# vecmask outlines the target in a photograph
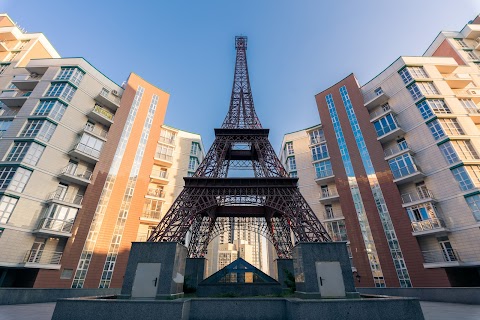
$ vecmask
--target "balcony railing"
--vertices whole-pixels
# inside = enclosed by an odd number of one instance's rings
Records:
[[[149,188],[147,192],[147,195],[162,198],[164,198],[165,194],[165,192],[160,188]]]
[[[19,108],[17,109],[8,109],[0,108],[0,116],[11,117],[16,116],[18,114],[19,110]]]
[[[161,214],[160,210],[158,211],[149,211],[143,212],[141,217],[144,218],[151,219],[160,220]]]
[[[120,104],[121,99],[117,96],[116,96],[112,94],[114,93],[110,94],[110,91],[105,89],[102,89],[100,93],[100,97],[101,96],[115,103],[116,104]]]
[[[48,250],[43,250],[33,249],[28,251],[27,252],[24,259],[25,264],[26,263],[45,264],[60,264],[61,258],[63,253],[61,252],[52,251]]]
[[[68,166],[67,166],[63,168],[61,172],[62,174],[66,174],[77,177],[82,179],[89,180],[90,180],[92,176],[92,172],[87,170],[86,170],[82,172],[76,172],[78,171],[76,167]]]
[[[413,232],[420,232],[429,231],[437,229],[441,229],[445,228],[445,224],[444,224],[443,220],[442,220],[438,218],[431,218],[431,219],[413,222],[411,223]]]
[[[156,178],[168,179],[168,172],[166,171],[158,170],[151,172],[151,176],[158,177]]]
[[[385,157],[389,157],[393,155],[409,149],[408,145],[399,145],[397,144],[390,148],[384,150],[384,155]]]
[[[325,210],[323,214],[324,215],[324,219],[334,219],[336,216],[333,211],[334,210]]]
[[[75,149],[81,152],[98,159],[100,156],[100,150],[95,149],[87,145],[80,142],[76,144],[74,148]]]
[[[115,120],[114,119],[114,114],[107,109],[102,107],[98,105],[95,105],[93,111],[94,112],[107,119],[111,121]]]
[[[422,251],[425,263],[433,263],[452,262],[461,261],[460,257],[457,251],[458,250],[450,249],[443,249],[445,250],[440,250]]]
[[[331,169],[327,169],[329,170],[325,170],[316,172],[316,179],[321,179],[326,177],[333,176],[333,170]]]
[[[404,167],[399,169],[393,170],[392,171],[395,180],[411,174],[418,172],[417,167],[413,165],[408,165]]]
[[[172,162],[173,160],[173,156],[171,155],[169,155],[162,153],[157,152],[155,155],[155,158],[158,159],[168,161],[168,162]]]
[[[321,200],[322,199],[333,197],[337,197],[339,196],[337,191],[335,190],[322,190],[319,195]]]
[[[342,233],[344,234],[332,234],[331,237],[333,241],[348,241],[348,238],[346,233]]]
[[[170,144],[174,144],[175,140],[175,137],[166,137],[160,136],[159,141],[165,143]]]
[[[99,129],[95,130],[96,129],[90,126],[86,125],[84,128],[84,130],[93,134],[99,136],[103,138],[107,138],[108,133],[109,132],[103,129]]]
[[[402,199],[402,201],[404,204],[408,203],[415,202],[427,199],[434,199],[434,197],[431,191],[427,189],[419,189],[421,190],[417,190],[417,192],[407,193],[401,195]]]
[[[377,117],[390,111],[391,109],[390,105],[386,104],[387,105],[384,105],[378,110],[370,114],[370,119],[373,119]]]
[[[63,220],[48,218],[44,218],[40,220],[38,225],[38,229],[45,229],[59,232],[70,233],[72,229],[73,225],[73,221],[69,220]]]
[[[78,194],[73,196],[67,197],[63,194],[57,191],[53,192],[48,195],[47,200],[55,200],[73,204],[77,205],[81,205],[83,199],[83,195],[78,195]]]

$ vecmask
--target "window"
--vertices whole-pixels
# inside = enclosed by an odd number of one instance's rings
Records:
[[[436,120],[429,122],[427,125],[429,128],[435,140],[437,140],[445,136],[445,133],[443,129],[438,120]]]
[[[164,159],[168,161],[172,161],[173,157],[172,155],[173,155],[174,148],[170,146],[161,145],[157,145],[156,157],[162,159]]]
[[[176,133],[175,132],[163,129],[162,128],[160,135],[160,142],[166,142],[164,143],[174,144]]]
[[[289,176],[293,178],[299,177],[298,176],[298,175],[296,171],[293,171],[289,173]]]
[[[378,137],[382,136],[393,130],[397,129],[397,125],[394,118],[392,114],[389,114],[384,117],[374,122],[374,126]]]
[[[314,166],[316,174],[316,178],[321,178],[331,176],[333,175],[331,164],[330,160],[325,160],[327,161],[323,161],[315,163]]]
[[[45,96],[50,97],[59,97],[65,99],[66,101],[70,102],[76,90],[74,87],[67,83],[52,83]]]
[[[460,160],[451,142],[449,141],[440,145],[439,146],[439,147],[446,161],[450,164],[460,161]]]
[[[295,157],[289,157],[287,160],[288,167],[288,171],[296,170],[297,169],[296,164]]]
[[[20,135],[20,137],[34,137],[48,142],[55,131],[56,125],[48,121],[44,120],[28,120],[27,124]]]
[[[400,151],[401,150],[405,150],[409,148],[409,147],[405,139],[403,138],[401,138],[397,140],[397,145]]]
[[[18,192],[23,192],[24,188],[28,181],[32,172],[32,171],[19,167],[17,169],[15,174],[9,185],[8,189],[11,190]]]
[[[337,220],[339,221],[335,221],[325,222],[325,226],[333,241],[348,241],[345,224],[345,220]]]
[[[378,96],[384,93],[383,92],[383,91],[381,87],[377,88],[374,90],[375,95]]]
[[[188,170],[191,171],[195,171],[197,168],[199,164],[198,158],[194,157],[190,157],[189,161]]]
[[[0,74],[3,74],[10,64],[0,64]]]
[[[459,184],[461,190],[463,191],[468,190],[474,188],[474,185],[468,174],[468,173],[464,166],[462,166],[451,170],[454,176],[454,177]]]
[[[471,210],[474,217],[477,221],[480,221],[480,195],[477,194],[477,195],[466,197],[465,199]],[[0,220],[1,218],[1,211],[0,213]]]
[[[408,71],[408,68],[403,68],[403,69],[399,71],[399,75],[400,75],[404,83],[407,84],[413,80],[413,78]]]
[[[201,150],[200,144],[196,142],[192,142],[190,154],[196,156],[200,155],[199,154],[200,149]]]
[[[65,112],[67,105],[64,104],[58,101],[48,100],[43,100],[41,101],[40,101],[33,114],[33,115],[42,116],[48,116],[53,119],[57,121],[60,121],[62,117]]]
[[[408,67],[403,69],[399,72],[399,73],[404,83],[407,84],[413,80],[415,78],[428,78],[427,74],[425,72],[423,67]]]
[[[461,48],[468,48],[468,45],[463,41],[465,40],[457,38],[455,39],[454,39]]]
[[[440,122],[446,133],[446,134],[451,135],[463,135],[464,133],[456,119],[439,119]]]
[[[435,86],[432,82],[417,82],[407,87],[413,99],[416,100],[423,96],[424,95],[435,95],[439,94],[439,93]]]
[[[85,131],[93,132],[95,127],[95,124],[93,122],[89,121],[87,121],[84,128]]]
[[[464,108],[468,113],[480,113],[478,107],[472,99],[459,99],[460,102]]]
[[[77,144],[76,149],[77,149],[85,153],[94,157],[99,158],[100,154],[101,151],[103,147],[104,141],[97,138],[88,134],[83,134],[79,143]]]
[[[466,169],[472,181],[475,186],[476,187],[480,185],[480,166],[476,165],[471,165],[473,166],[465,166]]]
[[[71,82],[76,85],[79,85],[84,76],[84,72],[77,68],[73,67],[63,67],[60,72],[56,79],[57,80],[67,80]]]
[[[28,164],[36,165],[38,161],[42,154],[45,147],[33,142],[15,142],[13,146],[5,160],[6,161],[18,162],[22,161]]]
[[[14,167],[1,167],[0,170],[0,189],[6,189],[12,180],[15,173],[16,168]]]
[[[477,55],[472,51],[468,50],[469,51],[465,50],[464,51],[467,55],[470,60],[477,60],[479,59]]]
[[[148,218],[156,219],[160,219],[163,200],[153,199],[147,198],[149,199],[145,199],[144,207],[142,216]]]
[[[3,120],[5,121],[0,121],[0,138],[4,136],[5,132],[7,131],[10,126],[12,121],[11,120],[7,121]]]
[[[455,149],[459,155],[461,159],[466,160],[475,160],[479,159],[478,155],[475,150],[473,146],[469,140],[460,140],[456,141],[452,141],[452,145],[453,144]]]
[[[10,52],[6,59],[3,61],[9,62],[13,61],[15,58],[20,52],[21,51],[13,51],[11,52]]]
[[[294,154],[293,143],[294,142],[287,142],[285,145],[286,154],[287,156],[292,155]]]
[[[312,148],[311,150],[313,161],[315,161],[323,159],[328,157],[329,156],[326,143],[319,145]]]
[[[413,222],[428,220],[433,218],[437,218],[435,207],[434,207],[429,203],[425,203],[427,204],[416,205],[408,207],[406,209],[410,219]]]
[[[395,179],[412,174],[417,171],[417,170],[412,158],[411,158],[410,154],[404,154],[402,155],[389,160],[389,165]]]
[[[416,84],[415,83],[411,85],[407,87],[407,88],[411,95],[414,100],[416,100],[423,96],[420,90]]]
[[[10,197],[4,195],[4,196],[1,197],[0,202],[0,223],[5,224],[7,223],[13,211],[18,200],[18,199]]]
[[[324,141],[325,140],[324,135],[324,133],[322,129],[317,129],[312,131],[311,131],[308,133],[310,138],[310,144],[316,144]]]

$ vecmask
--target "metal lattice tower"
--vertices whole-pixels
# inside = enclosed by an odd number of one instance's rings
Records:
[[[221,128],[215,129],[215,140],[206,156],[192,177],[185,177],[185,187],[147,241],[167,241],[185,243],[189,230],[191,234],[188,244],[189,257],[203,257],[206,253],[208,244],[216,235],[234,228],[257,232],[267,237],[273,244],[279,258],[290,258],[294,242],[316,242],[331,241],[330,237],[297,188],[298,178],[290,178],[273,150],[268,138],[269,130],[263,128],[255,111],[249,79],[246,55],[247,37],[235,37],[236,59],[234,79],[229,110]],[[231,177],[230,173],[235,170],[250,170],[252,177]]]

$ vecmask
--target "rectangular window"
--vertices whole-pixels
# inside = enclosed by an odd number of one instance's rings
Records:
[[[413,79],[413,78],[410,73],[409,74],[408,68],[404,68],[398,72],[402,79],[405,84],[406,84],[410,83]]]
[[[417,170],[412,158],[411,158],[410,154],[404,154],[402,155],[397,157],[389,160],[389,165],[395,179],[415,173]]]
[[[429,128],[435,140],[438,140],[446,135],[443,129],[438,120],[436,120],[429,122],[427,125]]]
[[[451,142],[449,141],[440,145],[439,144],[439,149],[440,149],[446,161],[450,164],[460,161],[460,160]]]
[[[190,154],[195,156],[199,156],[199,153],[201,150],[200,144],[196,142],[192,142]]]
[[[323,142],[325,140],[324,133],[322,129],[318,129],[311,131],[308,133],[310,138],[310,144],[315,144]]]
[[[8,121],[2,120],[4,121],[0,121],[0,138],[4,136],[5,132],[7,131],[10,126],[12,121],[10,120],[6,120]]]
[[[428,77],[423,67],[409,67],[402,69],[399,73],[404,83],[407,84],[413,80],[415,77],[415,79],[420,78],[428,78]]]
[[[148,199],[150,198],[146,199],[145,200],[142,216],[146,218],[156,219],[160,219],[161,215],[161,210],[163,202],[163,200],[153,199]]]
[[[84,133],[81,138],[79,143],[77,144],[76,149],[77,149],[89,155],[99,158],[100,154],[101,151],[103,147],[104,141],[97,138],[88,134]]]
[[[398,127],[394,118],[392,114],[389,114],[384,117],[374,122],[374,126],[378,137],[380,137],[397,128]]]
[[[160,142],[162,142],[170,144],[174,144],[175,138],[176,138],[176,134],[175,132],[163,129],[161,131],[160,138]]]
[[[480,184],[480,166],[476,165],[471,165],[473,166],[465,166],[466,169],[470,177],[473,182],[473,183],[477,188]]]
[[[10,64],[0,64],[0,74],[3,74],[6,70]]]
[[[287,156],[292,155],[294,154],[293,143],[294,142],[287,142],[285,145],[286,154]]]
[[[434,206],[433,207],[431,203],[425,203],[427,204],[422,204],[418,205],[410,206],[406,208],[408,214],[410,219],[410,221],[415,222],[423,221],[432,219],[438,217],[436,213],[436,210]]]
[[[479,159],[478,155],[473,146],[470,140],[459,140],[457,141],[452,141],[452,144],[462,160],[477,160]]]
[[[435,95],[439,94],[439,93],[433,82],[418,82],[417,85],[422,93],[424,94],[422,95]]]
[[[464,50],[464,51],[467,55],[470,60],[476,60],[480,59],[478,57],[473,51],[469,50]]]
[[[174,148],[170,146],[161,145],[157,145],[156,157],[162,159],[164,159],[168,161],[172,161],[173,157]]]
[[[333,241],[348,241],[346,229],[344,220],[336,220],[338,221],[333,221],[325,222],[325,227],[332,238]]]
[[[57,80],[67,80],[78,86],[83,78],[84,74],[84,72],[79,69],[75,67],[62,67],[60,72],[56,79]]]
[[[460,102],[464,108],[468,113],[480,113],[480,112],[478,107],[472,99],[459,99]]]
[[[42,154],[45,147],[33,142],[15,142],[12,148],[4,161],[19,162],[24,161],[22,162],[32,165],[36,165],[38,161]]]
[[[460,190],[465,191],[474,188],[474,185],[465,167],[463,166],[456,168],[451,170],[454,176],[454,177],[459,184]]]
[[[64,114],[66,109],[67,105],[64,104],[58,101],[48,100],[42,100],[44,101],[40,101],[33,114],[33,115],[42,116],[48,116],[57,121],[60,121]]]
[[[439,119],[440,124],[441,122],[442,127],[448,135],[463,135],[464,133],[457,120],[455,119]]]
[[[298,175],[296,171],[293,171],[289,173],[289,176],[292,177],[298,177]]]
[[[414,101],[415,100],[416,100],[423,96],[422,95],[422,94],[416,83],[413,84],[407,87],[408,91],[409,91]]]
[[[325,142],[324,144],[318,145],[312,148],[311,149],[312,157],[313,161],[315,161],[323,159],[328,157],[329,156],[327,146]]]
[[[32,171],[19,167],[16,171],[11,182],[8,187],[9,190],[12,190],[18,192],[23,192],[24,188],[28,181],[31,175]]]
[[[473,196],[467,197],[465,199],[471,210],[474,217],[477,221],[480,221],[480,194],[479,196],[478,194]],[[0,215],[0,218],[1,220],[1,216]],[[0,214],[1,215],[1,211]]]
[[[74,87],[67,83],[52,83],[50,87],[47,91],[45,95],[47,97],[59,97],[67,101],[68,102],[70,102],[74,95],[76,91]]]
[[[424,101],[426,101],[432,110],[435,114],[451,114],[451,112],[450,110],[443,99],[428,99]]]
[[[295,157],[290,157],[287,159],[288,167],[288,171],[292,171],[297,170],[296,164]]]
[[[20,137],[34,137],[44,141],[49,141],[55,130],[56,125],[48,121],[44,120],[28,120],[27,124],[20,135]]]
[[[4,196],[1,197],[0,202],[0,223],[5,224],[7,223],[13,211],[18,200],[18,199],[10,197],[4,195]]]
[[[468,48],[468,46],[464,41],[463,39],[457,38],[455,39],[454,39],[458,45],[462,48]]]
[[[191,171],[195,171],[198,167],[199,163],[198,158],[194,157],[190,157],[189,161],[188,170]]]
[[[316,178],[321,178],[331,176],[333,175],[333,173],[330,160],[325,160],[327,161],[323,161],[315,163],[314,166],[316,174]]]

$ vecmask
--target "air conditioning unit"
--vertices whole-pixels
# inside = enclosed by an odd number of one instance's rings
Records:
[[[116,90],[112,90],[111,93],[116,96],[118,96],[118,91]]]
[[[476,89],[475,90],[469,89],[468,92],[469,94],[474,95],[478,95],[480,94],[480,90]]]

